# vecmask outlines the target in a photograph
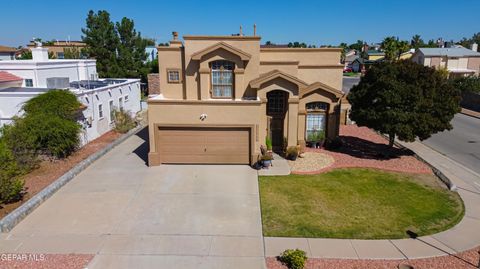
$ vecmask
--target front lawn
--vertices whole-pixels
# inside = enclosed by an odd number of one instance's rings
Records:
[[[264,236],[296,237],[347,238],[356,239],[392,239],[408,237],[405,232],[411,230],[421,235],[431,234],[445,230],[453,226],[460,221],[464,213],[463,203],[457,194],[448,190],[432,175],[418,175],[386,172],[369,169],[338,169],[327,173],[314,175],[267,176],[259,177],[260,194]]]

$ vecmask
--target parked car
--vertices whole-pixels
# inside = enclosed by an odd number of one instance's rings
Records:
[[[346,73],[353,72],[353,69],[350,67],[346,67],[343,69],[343,73]]]

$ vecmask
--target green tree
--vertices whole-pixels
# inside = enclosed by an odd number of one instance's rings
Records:
[[[24,182],[19,178],[22,173],[18,166],[14,156],[8,147],[3,139],[0,139],[0,204],[11,202],[15,201],[21,198],[24,187]]]
[[[480,77],[474,76],[470,76],[466,77],[462,77],[451,79],[451,81],[456,89],[457,89],[463,93],[480,93]]]
[[[470,39],[469,37],[468,39],[464,37],[461,41],[457,42],[459,44],[467,48],[470,48],[473,43],[476,43],[480,45],[480,32],[474,34],[473,35]],[[477,51],[480,51],[480,48],[478,48]]]
[[[362,51],[362,49],[364,45],[364,41],[361,40],[357,40],[357,42],[349,45],[348,48],[357,50],[358,51]]]
[[[64,59],[80,59],[82,54],[80,49],[76,47],[73,47],[69,48],[65,48],[64,51]]]
[[[30,50],[26,50],[24,51],[15,59],[20,60],[26,60],[34,58],[32,56],[32,52]]]
[[[148,69],[145,63],[147,59],[147,54],[145,50],[147,46],[152,44],[152,41],[142,38],[141,33],[137,32],[135,29],[133,20],[124,17],[121,21],[116,23],[116,29],[119,35],[118,54],[117,61],[120,67],[122,77],[133,78],[141,77],[146,79]]]
[[[412,48],[417,49],[425,46],[426,45],[420,35],[417,34],[412,37],[411,42],[410,44]]]
[[[90,9],[86,21],[86,28],[82,28],[82,39],[86,44],[86,51],[88,58],[95,58],[97,61],[97,71],[100,77],[118,77],[119,73],[120,73],[117,61],[117,51],[119,40],[117,32],[114,24],[110,19],[110,15],[106,10],[101,10],[96,13]]]
[[[409,45],[407,41],[402,41],[397,38],[399,37],[389,36],[391,37],[387,37],[382,41],[381,46],[385,53],[385,59],[388,61],[394,61],[399,59],[400,55],[404,52],[408,51],[409,47]]]
[[[396,136],[403,141],[412,142],[417,137],[422,140],[429,138],[434,133],[452,129],[450,122],[456,113],[460,111],[459,103],[461,94],[438,72],[434,69],[409,61],[403,61],[386,62],[373,65],[367,72],[358,85],[352,88],[347,98],[352,106],[350,117],[360,126],[366,126],[389,136],[389,146],[392,147]]]

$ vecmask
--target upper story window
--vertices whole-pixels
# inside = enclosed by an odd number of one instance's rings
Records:
[[[180,81],[180,71],[178,70],[167,70],[167,77],[168,83],[179,83]]]
[[[28,87],[33,87],[33,79],[25,79],[25,86]]]
[[[234,65],[232,62],[222,60],[211,62],[212,92],[212,97],[217,98],[231,98],[233,91],[233,78],[234,80],[233,73]]]

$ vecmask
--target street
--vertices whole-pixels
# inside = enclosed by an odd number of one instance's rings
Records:
[[[480,119],[479,119],[462,114],[457,114],[452,121],[453,129],[449,131],[445,131],[434,135],[430,138],[422,142],[423,143],[443,154],[470,169],[480,174]]]

